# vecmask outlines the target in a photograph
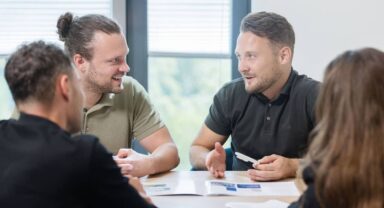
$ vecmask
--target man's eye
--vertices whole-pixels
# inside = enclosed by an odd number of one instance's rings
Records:
[[[119,58],[115,58],[109,61],[113,64],[117,64],[120,63],[120,59]]]

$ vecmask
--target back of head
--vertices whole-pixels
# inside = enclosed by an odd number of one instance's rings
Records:
[[[5,77],[13,97],[16,103],[25,102],[31,100],[49,104],[52,100],[54,96],[56,79],[59,74],[64,73],[71,76],[73,72],[69,57],[59,47],[52,44],[47,44],[42,41],[38,41],[23,45],[15,52],[9,58],[5,66]]]
[[[88,60],[92,60],[92,47],[91,42],[96,32],[103,32],[107,34],[120,33],[120,28],[118,24],[112,20],[102,15],[94,14],[87,15],[80,17],[74,17],[72,13],[67,12],[59,17],[57,23],[57,27],[60,40],[64,42],[65,48],[72,57],[76,54],[79,54],[84,57]]]
[[[292,27],[290,23],[282,16],[275,13],[269,12],[259,12],[257,13],[251,13],[244,17],[241,22],[240,30],[242,33],[246,32],[250,32],[260,37],[266,38],[276,47],[288,46],[293,53],[294,49],[295,39],[295,35]]]
[[[345,52],[332,61],[328,66],[325,73],[324,82],[317,103],[316,115],[318,123],[313,133],[314,137],[309,153],[309,159],[316,173],[317,194],[324,207],[384,207],[384,97],[384,52],[371,48]]]

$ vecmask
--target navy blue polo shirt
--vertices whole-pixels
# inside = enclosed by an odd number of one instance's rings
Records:
[[[276,99],[270,100],[261,93],[254,93],[250,94],[246,92],[244,82],[242,78],[238,78],[223,86],[215,96],[207,117],[205,123],[209,129],[218,134],[232,137],[231,144],[232,151],[237,151],[256,159],[260,159],[265,156],[276,154],[290,158],[300,158],[305,154],[309,144],[308,134],[313,129],[315,121],[314,116],[314,107],[320,83],[304,75],[300,75],[292,69],[287,82]],[[251,163],[247,163],[237,159],[234,154],[233,163],[233,170],[246,170],[253,167]]]

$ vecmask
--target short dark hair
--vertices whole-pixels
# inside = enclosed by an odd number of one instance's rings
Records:
[[[251,13],[244,17],[241,22],[240,31],[243,32],[251,32],[257,36],[269,39],[272,44],[276,46],[280,46],[285,45],[291,48],[292,52],[294,51],[295,35],[292,27],[290,23],[282,16],[275,13],[269,12],[260,12],[256,13]]]
[[[32,99],[45,103],[50,103],[53,98],[55,90],[55,84],[57,76],[64,73],[72,77],[73,70],[70,59],[64,52],[64,51],[57,46],[52,44],[48,44],[42,41],[38,41],[27,44],[21,45],[21,47],[10,56],[5,66],[5,78],[7,82],[14,100],[16,103],[25,101]]]
[[[84,57],[88,60],[91,60],[93,56],[92,49],[90,43],[93,39],[95,32],[101,31],[107,34],[119,33],[121,32],[120,28],[118,24],[112,20],[102,15],[96,14],[91,14],[80,17],[74,17],[72,13],[68,12],[59,17],[57,23],[57,27],[60,40],[64,42],[65,48],[70,55],[72,56],[76,54],[79,54]]]

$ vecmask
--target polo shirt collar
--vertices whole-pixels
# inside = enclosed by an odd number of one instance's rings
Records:
[[[87,112],[90,113],[98,110],[104,107],[109,107],[113,106],[113,97],[116,95],[113,93],[104,93],[98,103],[91,107]]]
[[[97,105],[108,106],[112,106],[113,104],[113,97],[116,95],[113,93],[104,93],[102,96],[102,97],[98,103],[97,104]]]
[[[294,81],[298,75],[298,73],[294,70],[291,68],[291,71],[288,79],[286,84],[284,86],[280,93],[280,95],[286,95],[288,96],[290,94],[291,88],[293,84]]]

